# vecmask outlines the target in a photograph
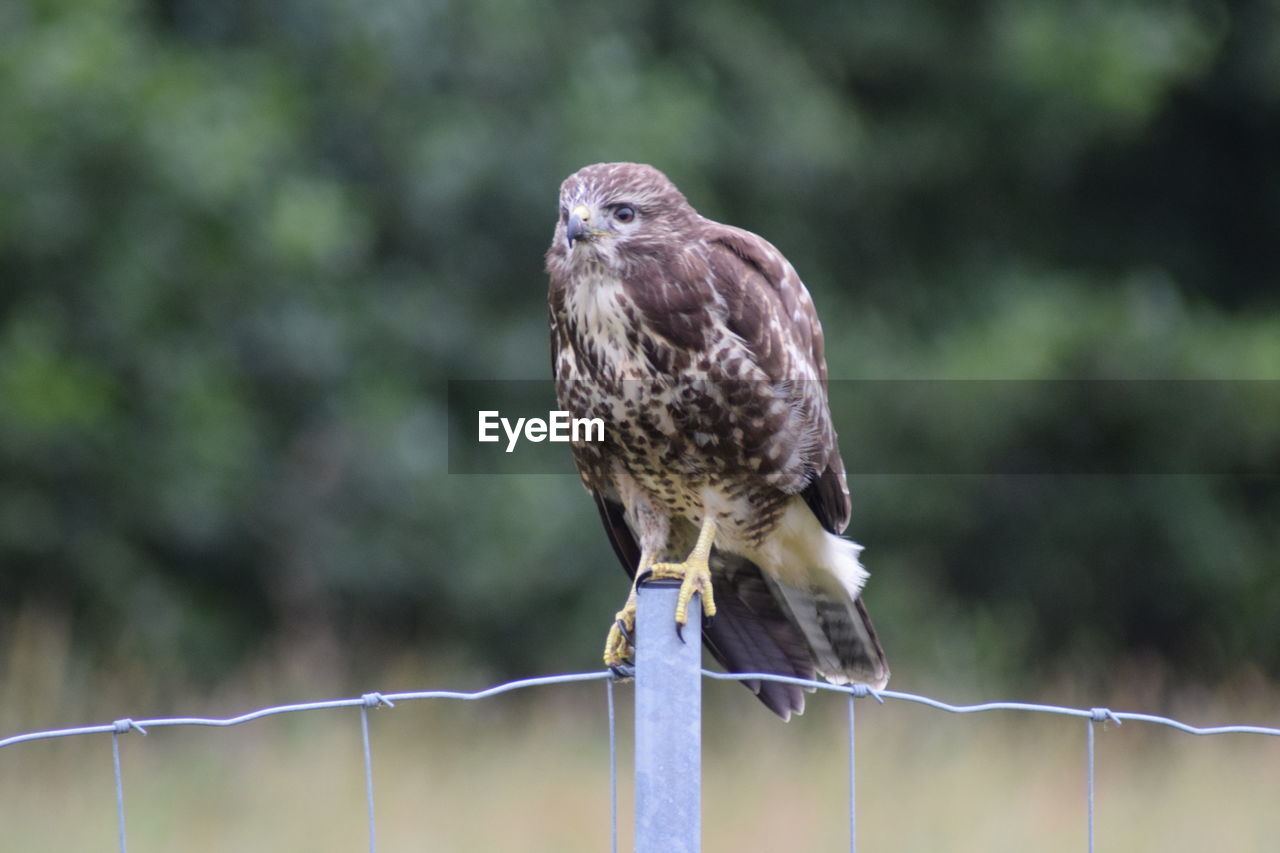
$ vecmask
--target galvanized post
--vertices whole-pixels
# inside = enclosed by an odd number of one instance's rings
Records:
[[[638,588],[636,643],[635,730],[635,853],[696,853],[700,850],[701,622],[700,599],[695,595],[689,606],[690,621],[683,642],[676,633],[674,618],[679,582],[661,580],[642,583]]]

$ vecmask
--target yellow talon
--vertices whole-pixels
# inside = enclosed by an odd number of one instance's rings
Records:
[[[629,666],[634,662],[634,649],[631,639],[635,631],[636,609],[636,596],[634,583],[624,608],[615,614],[615,619],[609,630],[604,651],[604,662],[607,667],[613,669]]]
[[[682,627],[687,624],[688,606],[694,593],[700,593],[703,613],[710,618],[716,613],[709,562],[711,547],[716,531],[715,519],[708,513],[703,522],[697,542],[687,558],[682,563],[656,563],[651,566],[652,577],[660,579],[679,579],[681,583],[675,615],[675,622]]]
[[[613,616],[613,624],[609,626],[609,636],[604,641],[604,665],[614,670],[624,666],[630,666],[635,660],[636,648],[631,646],[631,638],[636,629],[636,616],[635,593],[631,594],[625,606]]]

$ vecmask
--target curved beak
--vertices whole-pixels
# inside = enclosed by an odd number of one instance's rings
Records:
[[[568,246],[571,250],[575,240],[590,235],[592,231],[589,225],[590,212],[586,205],[579,204],[570,212],[566,228],[566,233]]]

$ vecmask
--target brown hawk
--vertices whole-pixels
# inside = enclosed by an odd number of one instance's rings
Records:
[[[682,579],[675,620],[682,628],[692,594],[702,593],[704,645],[728,671],[769,673],[883,687],[890,673],[859,593],[867,576],[859,561],[860,546],[840,537],[851,515],[846,477],[829,411],[822,329],[809,295],[793,268],[776,248],[757,235],[701,217],[665,175],[647,164],[612,163],[586,166],[562,183],[558,224],[547,258],[552,356],[559,405],[576,418],[602,418],[604,441],[572,443],[575,463],[597,506],[618,557],[632,578],[649,574]],[[630,661],[635,602],[635,584],[606,641],[605,660],[613,668]],[[750,680],[746,685],[783,719],[804,709],[803,691],[797,686]]]

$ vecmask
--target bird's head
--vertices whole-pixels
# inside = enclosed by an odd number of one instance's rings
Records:
[[[648,165],[631,163],[603,163],[585,167],[567,178],[561,186],[559,201],[559,216],[548,259],[549,263],[561,263],[571,269],[586,265],[600,265],[620,273],[644,258],[651,257],[658,247],[671,245],[670,239],[695,213],[680,192],[662,172]]]

